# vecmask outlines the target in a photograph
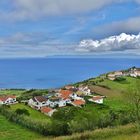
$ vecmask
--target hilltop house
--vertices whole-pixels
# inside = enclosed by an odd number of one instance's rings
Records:
[[[29,106],[31,106],[31,107],[36,109],[39,110],[43,107],[46,106],[48,106],[49,105],[48,100],[48,99],[43,96],[36,96],[34,97],[28,101]]]
[[[51,117],[55,111],[58,111],[55,109],[53,109],[49,107],[42,107],[41,109],[41,113],[42,113]]]
[[[107,76],[108,79],[113,81],[118,77],[119,77],[123,76],[123,72],[121,71],[116,71],[113,73],[109,73]]]
[[[114,73],[116,77],[118,77],[123,76],[123,72],[121,71],[115,71]]]
[[[92,102],[99,104],[103,104],[103,97],[101,96],[93,96],[92,98],[88,99],[91,103]]]
[[[107,78],[110,80],[114,81],[116,78],[115,74],[111,73],[107,75]]]
[[[140,75],[140,70],[136,69],[138,70],[135,70],[135,73],[138,78]]]
[[[16,96],[12,95],[9,95],[5,96],[0,96],[0,105],[8,105],[17,103],[16,98]]]
[[[132,68],[131,71],[131,75],[129,76],[136,77],[140,76],[140,69],[138,68]]]

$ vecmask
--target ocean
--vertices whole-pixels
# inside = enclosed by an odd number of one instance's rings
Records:
[[[133,66],[140,67],[140,58],[138,59],[133,59],[135,58],[130,59],[122,58],[118,59],[114,58],[35,58],[29,59],[0,59],[0,88],[28,88],[26,89],[35,88],[40,88],[38,89],[47,88],[56,88],[69,84],[84,80],[93,77],[95,77],[101,74],[112,71],[117,70],[127,69]]]

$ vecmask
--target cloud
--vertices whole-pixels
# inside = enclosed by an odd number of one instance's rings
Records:
[[[73,52],[74,48],[74,44],[72,43],[67,44],[56,38],[51,37],[46,34],[42,33],[17,33],[10,36],[0,38],[0,57],[45,57],[45,56],[65,54],[65,55],[75,53]]]
[[[126,1],[128,0],[117,0],[119,1],[113,0],[74,0],[14,0],[12,4],[11,5],[11,10],[3,11],[0,12],[0,16],[6,19],[12,18],[14,20],[20,20],[31,19],[35,19],[46,16],[67,15],[65,14],[76,14],[86,12],[88,12],[92,10],[97,10],[106,6],[113,3],[117,3]],[[9,2],[10,4],[10,1]]]
[[[86,53],[88,52],[89,53],[112,52],[117,52],[132,51],[136,51],[136,52],[140,50],[140,34],[136,35],[131,35],[123,33],[117,36],[112,36],[104,39],[98,40],[82,40],[79,45],[76,49],[76,51]]]
[[[111,23],[98,26],[95,29],[94,27],[92,31],[94,35],[103,36],[101,37],[109,36],[115,33],[115,34],[119,34],[123,32],[128,33],[138,33],[140,30],[140,17],[134,17],[130,18],[126,20],[119,21],[115,21]]]

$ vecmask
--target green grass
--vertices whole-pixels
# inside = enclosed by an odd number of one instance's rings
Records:
[[[21,104],[23,103],[17,103],[19,104],[11,105],[10,109],[14,110],[15,111],[17,109],[27,109],[29,111],[30,115],[29,117],[30,117],[35,120],[39,120],[43,121],[47,122],[45,121],[50,121],[50,117],[47,116],[36,110],[32,108],[27,105]]]
[[[127,137],[132,138],[136,137],[134,136],[140,137],[139,130],[135,125],[131,124],[124,126],[119,126],[115,128],[109,128],[101,129],[97,129],[93,131],[86,131],[82,133],[77,133],[70,136],[65,136],[54,138],[54,140],[123,140],[121,139],[126,140],[128,140],[126,139],[123,139],[124,137],[129,138]],[[134,140],[132,139],[128,139],[129,140]],[[138,140],[140,139],[135,139]],[[118,138],[120,139],[117,139]]]
[[[87,117],[92,118],[101,116],[107,113],[110,109],[113,110],[117,111],[121,109],[125,109],[123,110],[129,109],[129,105],[125,103],[125,96],[129,91],[132,88],[134,88],[135,83],[140,84],[140,79],[133,78],[129,77],[126,77],[126,81],[120,82],[115,81],[111,81],[106,79],[104,81],[98,82],[97,86],[91,84],[90,86],[95,90],[97,94],[100,94],[108,97],[104,99],[104,105],[99,105],[89,102],[82,108],[78,108],[78,109],[75,113],[73,119],[76,120],[81,120]],[[106,128],[106,129],[94,131],[87,131],[83,133],[79,134],[75,134],[71,136],[56,138],[56,140],[58,139],[63,140],[80,140],[86,138],[90,140],[90,139],[103,140],[101,139],[112,140],[118,140],[130,138],[128,135],[131,134],[130,136],[135,140],[138,136],[138,139],[140,135],[138,132],[134,133],[135,127],[131,125],[131,126],[122,127],[114,129],[110,129]],[[11,109],[14,111],[19,108],[22,109],[26,109],[29,111],[30,115],[29,117],[35,120],[45,121],[52,121],[53,119],[43,114],[38,111],[33,109],[26,105],[19,103],[20,104],[11,105]],[[0,94],[11,94],[20,95],[25,91],[11,90],[5,90],[1,91],[0,90]],[[22,128],[19,132],[13,131],[13,134],[18,135],[19,135],[20,131],[24,133],[25,130],[30,132],[30,131]],[[0,130],[4,130],[5,130],[3,126],[2,128],[0,124]],[[6,140],[10,137],[7,133],[7,138],[1,140]],[[67,106],[66,109],[71,108],[73,108],[71,106]],[[44,140],[48,139],[47,137],[45,138],[41,138],[41,140]],[[15,124],[12,124],[9,122],[11,125],[15,125],[16,127],[20,127]],[[93,79],[93,82],[95,80],[100,80],[99,78],[97,79]],[[0,135],[4,134],[0,131]],[[22,140],[22,134],[20,139]],[[116,134],[120,135],[121,136],[117,136]],[[101,138],[101,134],[103,135]],[[61,107],[60,109],[57,110],[61,110]],[[26,135],[30,135],[30,133],[29,134]],[[27,95],[28,97],[28,92]]]
[[[114,90],[121,93],[125,93],[129,91],[128,90],[132,85],[133,87],[136,83],[140,84],[140,79],[130,77],[126,77],[126,82],[122,83],[122,82],[113,81],[105,79],[104,81],[98,84],[99,85],[103,85],[108,87],[112,90],[114,91]]]
[[[9,121],[5,119],[6,118],[0,115],[0,140],[94,140],[92,139],[101,140],[138,140],[140,139],[140,135],[139,131],[136,127],[136,126],[131,124],[124,126],[120,126],[116,128],[110,129],[112,128],[98,129],[94,131],[87,131],[83,133],[80,133],[74,134],[71,136],[66,136],[53,138],[45,137],[42,136],[29,130]]]
[[[104,140],[140,140],[140,133],[136,133],[136,134],[129,135],[131,134],[117,136],[106,139]]]
[[[0,140],[37,140],[42,138],[44,137],[40,135],[27,129],[20,126],[14,123],[10,122],[7,120],[6,119],[6,118],[0,115]]]
[[[14,89],[9,89],[5,90],[0,90],[0,95],[5,95],[3,94],[10,95],[17,95],[18,96],[25,92],[27,90],[20,90],[16,89],[18,90]]]

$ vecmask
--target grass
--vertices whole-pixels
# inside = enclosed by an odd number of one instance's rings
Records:
[[[11,95],[17,95],[18,96],[25,92],[27,90],[14,89],[8,89],[4,90],[0,90],[0,95],[4,95],[4,94],[9,95],[13,94]]]
[[[55,138],[52,140],[114,140],[112,139],[116,140],[120,140],[118,139],[116,138],[121,138],[119,139],[121,140],[125,137],[127,138],[131,136],[132,136],[132,138],[137,136],[138,137],[140,138],[139,130],[135,125],[131,124],[124,126],[119,126],[115,128],[108,128],[102,129],[98,129],[94,131],[86,131],[83,133],[77,133],[70,136],[64,136]],[[132,140],[131,138],[130,140]]]
[[[47,122],[45,121],[50,121],[50,117],[49,117],[34,109],[33,109],[30,107],[21,103],[17,103],[19,104],[11,105],[10,109],[14,110],[15,111],[17,109],[25,109],[29,111],[30,115],[29,117],[33,118],[32,119],[44,121]]]
[[[140,139],[140,135],[139,130],[135,125],[131,124],[124,126],[120,126],[116,128],[112,128],[98,129],[94,131],[87,131],[83,133],[77,133],[70,136],[65,136],[53,138],[49,137],[44,137],[27,129],[20,126],[5,119],[6,118],[0,115],[0,140],[94,140],[92,139],[101,140],[133,140],[138,140]]]
[[[126,83],[125,81],[122,85],[122,82],[113,81],[105,79],[104,81],[98,84],[100,86],[101,85],[105,86],[109,88],[113,91],[117,91],[119,93],[123,93],[128,91],[128,87],[129,88],[137,83],[139,83],[140,85],[140,79],[130,77],[126,77]]]
[[[36,140],[41,139],[44,137],[40,135],[27,129],[20,126],[14,123],[10,122],[7,120],[6,119],[6,118],[0,115],[0,140]]]
[[[102,81],[97,83],[98,84],[93,86],[91,82],[90,86],[95,93],[106,96],[108,97],[104,99],[104,105],[99,105],[89,102],[82,108],[78,108],[74,116],[75,121],[76,120],[81,120],[85,118],[83,117],[95,118],[93,117],[98,117],[108,112],[110,109],[115,110],[119,110],[125,108],[125,109],[129,108],[128,103],[127,106],[125,100],[124,96],[128,93],[130,88],[134,87],[133,85],[137,84],[136,83],[140,84],[140,79],[132,78],[127,76],[126,81],[121,82],[113,81],[111,81],[106,79]],[[79,134],[73,134],[72,136],[60,137],[54,139],[57,140],[84,140],[88,139],[88,140],[92,139],[101,140],[103,139],[108,140],[118,140],[130,138],[128,140],[131,138],[135,140],[136,138],[140,139],[140,134],[135,126],[131,125],[126,125],[128,126],[123,126],[112,129],[108,128],[104,129],[100,129],[93,131],[87,131],[83,133]],[[11,105],[11,109],[14,111],[19,108],[23,110],[23,108],[28,110],[32,119],[43,121],[52,121],[52,119],[36,110],[33,109],[26,105],[19,103],[20,104]],[[20,95],[25,91],[11,90],[5,90],[1,91],[0,90],[0,94],[11,94]],[[13,131],[13,134],[17,135],[21,132],[27,131],[31,132],[30,131],[22,128],[19,132]],[[38,140],[45,140],[52,139],[50,138],[38,137]],[[28,137],[31,135],[33,140],[35,139],[34,134],[35,133],[31,134],[30,133],[26,135],[30,135]],[[1,140],[7,140],[9,137],[8,133],[5,131],[7,138]],[[0,125],[0,130],[7,130],[5,128]],[[20,127],[15,124],[12,124],[9,122],[11,125],[15,125],[15,127]],[[0,135],[4,134],[0,131]],[[21,134],[20,140],[22,140],[22,136]],[[98,79],[94,79],[96,80],[100,80],[99,77]],[[70,107],[66,107],[66,109],[68,108],[72,108]],[[6,127],[6,124],[2,124]],[[6,121],[7,120],[3,121],[6,122]],[[14,139],[17,140],[17,138]]]
[[[104,140],[140,140],[140,132],[135,134],[129,135],[131,134],[117,136],[106,139]]]

